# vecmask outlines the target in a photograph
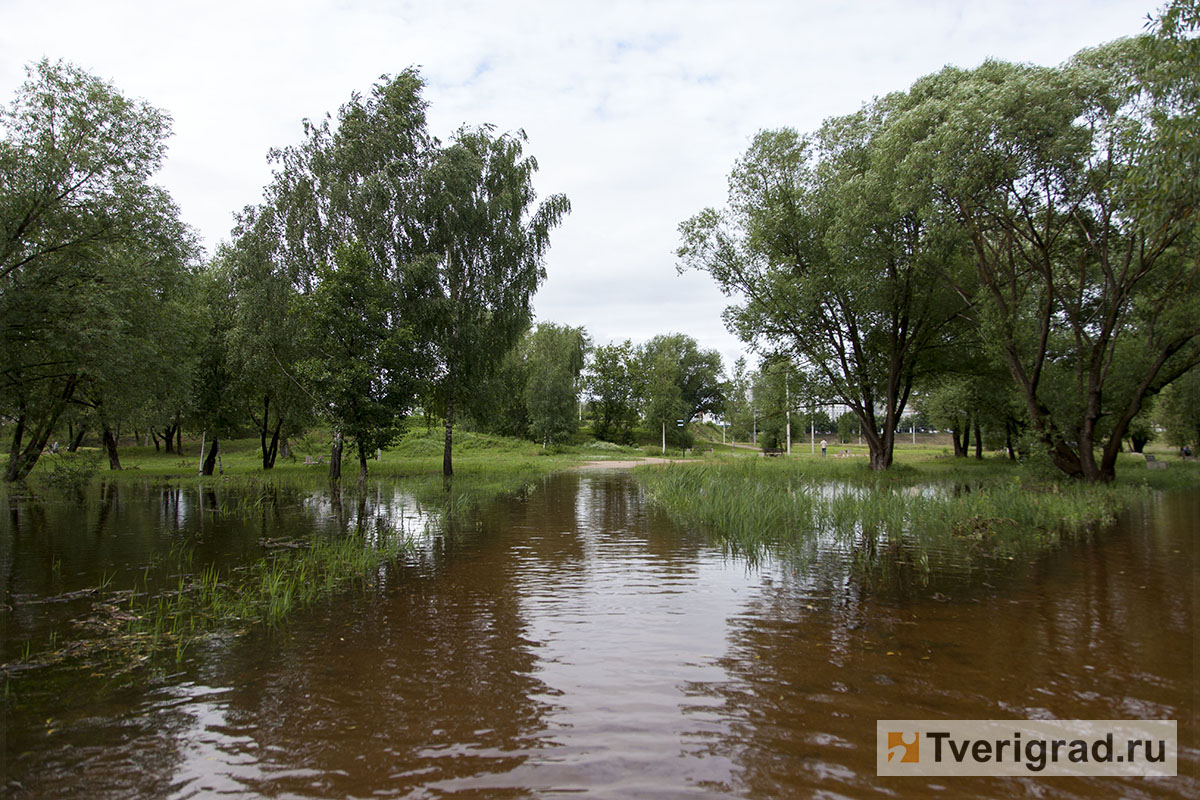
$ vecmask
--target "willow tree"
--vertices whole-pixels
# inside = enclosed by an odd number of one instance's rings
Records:
[[[14,422],[5,480],[21,480],[32,470],[65,411],[82,403],[101,409],[116,467],[114,430],[122,415],[137,413],[163,381],[186,382],[175,370],[185,364],[179,348],[187,304],[187,273],[197,249],[169,194],[149,182],[162,162],[171,121],[165,113],[145,103],[129,100],[111,85],[69,64],[43,61],[33,66],[11,105],[0,111],[0,340],[0,414]]]
[[[432,341],[439,367],[434,394],[445,418],[443,475],[452,476],[452,428],[461,396],[486,378],[530,325],[532,296],[545,277],[544,257],[549,245],[549,233],[571,209],[565,195],[553,194],[537,205],[532,180],[537,161],[523,153],[524,132],[494,136],[490,128],[461,129],[447,146],[440,149],[427,177],[425,192],[430,249],[436,256],[428,300],[433,322]]]
[[[857,114],[828,120],[817,134],[806,137],[789,128],[759,133],[730,176],[728,207],[722,211],[707,209],[679,226],[684,244],[677,250],[682,266],[708,272],[725,292],[745,299],[726,310],[726,323],[740,338],[762,350],[788,356],[822,384],[820,393],[848,406],[860,421],[873,469],[886,469],[892,462],[895,432],[913,386],[933,349],[944,344],[961,305],[939,273],[960,257],[957,239],[930,210],[927,191],[903,181],[897,170],[905,151],[884,140],[897,98],[880,100]]]
[[[1199,63],[1197,39],[1184,37],[1172,48],[1156,37],[1141,37],[1082,52],[1064,67],[1051,69],[991,61],[974,70],[947,69],[915,84],[893,129],[897,140],[912,143],[906,170],[929,186],[970,237],[973,267],[958,284],[984,340],[1000,355],[1017,387],[1033,430],[1059,470],[1090,481],[1111,481],[1122,438],[1147,399],[1200,361],[1200,240],[1196,210],[1200,172],[1196,131],[1200,127],[1194,70],[1162,70],[1163,57]]]

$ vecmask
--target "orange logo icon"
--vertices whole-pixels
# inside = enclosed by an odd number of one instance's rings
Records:
[[[919,737],[918,733],[889,732],[887,744],[887,759],[890,764],[898,754],[900,763],[919,763]]]

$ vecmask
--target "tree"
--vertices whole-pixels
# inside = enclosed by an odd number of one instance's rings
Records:
[[[684,334],[667,334],[654,337],[639,349],[638,372],[645,401],[643,412],[647,424],[652,430],[665,425],[671,439],[684,447],[690,443],[690,437],[676,422],[683,419],[684,425],[703,413],[719,413],[723,410],[725,388],[720,376],[723,370],[719,353],[714,350],[701,350],[695,339]]]
[[[412,280],[414,267],[428,251],[428,231],[422,207],[426,178],[437,148],[426,130],[425,103],[420,94],[425,84],[415,69],[407,69],[393,77],[385,74],[366,97],[356,92],[339,108],[336,127],[328,114],[319,124],[305,119],[303,143],[270,152],[270,159],[279,166],[265,192],[264,230],[271,238],[271,255],[299,291],[308,291],[318,270],[332,263],[339,248],[347,242],[357,242],[392,279],[403,283]]]
[[[297,290],[285,271],[278,268],[271,253],[273,210],[269,207],[262,209],[249,208],[244,211],[237,227],[233,244],[221,247],[214,262],[214,268],[223,272],[232,304],[226,342],[232,380],[230,389],[243,416],[251,420],[259,434],[263,470],[272,469],[279,454],[281,439],[304,430],[313,420],[312,400],[296,380],[297,364],[306,357],[300,319],[293,312]]]
[[[1154,411],[1157,423],[1165,429],[1165,436],[1169,443],[1176,447],[1192,446],[1195,451],[1200,451],[1200,369],[1194,368],[1166,387],[1160,395]]]
[[[895,428],[930,352],[945,343],[960,304],[937,273],[959,257],[959,242],[928,213],[927,194],[898,172],[904,148],[884,138],[897,100],[887,97],[850,116],[828,120],[814,137],[803,137],[791,129],[761,132],[731,173],[727,210],[708,209],[681,224],[680,268],[707,271],[727,294],[738,293],[746,302],[726,309],[726,324],[745,341],[757,347],[790,355],[825,385],[818,393],[835,398],[858,416],[874,470],[891,466]]]
[[[929,182],[943,207],[954,215],[971,240],[972,269],[956,280],[984,340],[999,354],[1019,390],[1033,431],[1058,468],[1068,475],[1092,481],[1111,481],[1122,438],[1145,401],[1200,361],[1200,294],[1195,291],[1200,265],[1196,219],[1199,174],[1194,135],[1186,146],[1177,141],[1181,123],[1190,132],[1199,126],[1195,92],[1150,85],[1146,55],[1151,40],[1129,39],[1081,53],[1064,68],[1050,69],[990,61],[971,72],[949,68],[914,85],[896,118],[895,137],[911,144],[906,171]],[[1195,38],[1160,53],[1170,58],[1195,58]],[[1175,81],[1195,81],[1193,70],[1175,75]]]
[[[530,414],[526,396],[530,377],[531,365],[529,355],[532,331],[527,331],[519,342],[506,353],[498,365],[494,367],[487,379],[476,385],[461,405],[461,418],[468,418],[475,429],[497,435],[524,438],[530,436]]]
[[[277,304],[282,296],[306,295],[314,291],[323,271],[333,270],[341,247],[350,243],[366,252],[372,266],[367,270],[354,255],[351,268],[392,282],[390,322],[421,334],[410,339],[413,359],[431,361],[430,331],[435,308],[433,263],[426,203],[430,169],[436,153],[435,141],[427,134],[421,77],[411,68],[393,77],[384,75],[367,97],[355,93],[339,110],[336,127],[328,115],[318,124],[305,119],[303,143],[270,152],[277,166],[273,180],[265,190],[263,208],[244,213],[237,244],[241,285],[261,293],[268,303]],[[260,435],[275,440],[285,429],[283,410],[293,419],[303,405],[285,391],[283,378],[301,356],[282,340],[288,329],[286,324],[276,331],[249,331],[240,325],[234,328],[234,347],[242,377],[253,376],[261,403]],[[341,429],[335,431],[331,455],[331,472],[341,464]],[[272,444],[265,444],[264,467],[271,461]],[[392,396],[388,402],[399,408],[410,404]],[[280,305],[263,309],[267,315],[279,313]],[[254,305],[243,305],[243,313],[255,314]],[[367,295],[377,295],[379,287],[370,287]],[[309,358],[310,368],[321,360]],[[280,372],[272,374],[271,361]]]
[[[839,442],[844,444],[849,442],[851,437],[858,434],[859,427],[859,422],[857,416],[852,412],[844,412],[837,417],[836,426]]]
[[[594,349],[592,361],[587,379],[587,385],[593,412],[593,430],[597,438],[627,444],[631,439],[631,433],[638,420],[640,397],[640,388],[637,376],[637,356],[630,340],[626,340],[622,343],[598,346]]]
[[[413,356],[415,333],[396,312],[395,285],[389,278],[386,266],[378,264],[362,245],[350,242],[337,250],[333,265],[318,267],[312,291],[295,299],[296,311],[306,330],[310,356],[299,363],[298,372],[334,430],[336,440],[346,436],[355,443],[360,465],[360,482],[367,481],[367,457],[380,448],[390,446],[401,431],[399,423],[410,410],[418,379],[419,360]],[[335,449],[330,478],[340,478],[340,451]]]
[[[440,371],[433,385],[445,418],[444,475],[452,475],[452,429],[459,402],[468,389],[487,379],[494,367],[527,328],[531,317],[530,298],[545,277],[544,257],[549,245],[549,234],[571,207],[565,195],[552,195],[533,209],[536,197],[531,181],[537,162],[523,153],[524,133],[494,136],[489,128],[461,129],[448,146],[440,150],[428,176],[425,193],[430,246],[438,256],[434,264],[431,297],[435,312],[432,339]]]
[[[98,410],[109,440],[121,416],[137,412],[131,391],[142,382],[182,380],[171,371],[182,363],[177,348],[180,333],[188,328],[174,316],[183,311],[185,274],[197,251],[192,234],[179,222],[177,209],[168,194],[148,181],[161,164],[170,123],[166,113],[123,97],[114,87],[69,64],[43,61],[28,69],[29,78],[0,117],[5,137],[0,143],[0,348],[0,410],[15,422],[5,480],[21,480],[31,471],[66,409],[84,402]]]
[[[727,382],[727,388],[724,417],[729,427],[730,434],[734,440],[740,439],[747,441],[751,439],[755,431],[753,398],[752,394],[753,380],[744,357],[739,357],[734,364],[732,374]]]
[[[0,126],[6,134],[0,145],[0,278],[5,278],[53,259],[61,263],[70,252],[79,253],[84,246],[125,242],[144,220],[146,205],[155,205],[159,193],[146,181],[160,167],[170,129],[170,116],[146,103],[127,100],[114,87],[68,63],[43,60],[25,70],[28,77],[11,106],[0,112]]]
[[[227,269],[209,267],[197,276],[198,288],[196,302],[200,316],[199,332],[193,342],[195,365],[186,419],[190,427],[202,432],[200,474],[212,475],[216,469],[221,439],[233,437],[239,426],[240,417],[233,398],[234,376],[232,372],[228,336],[233,323],[235,300],[232,294]]]
[[[530,422],[530,433],[535,440],[547,444],[563,441],[576,432],[578,425],[579,379],[590,344],[585,329],[550,323],[539,323],[529,342],[527,352],[528,378],[525,390],[525,400]]]
[[[787,357],[773,354],[764,359],[753,381],[753,395],[756,418],[755,423],[758,443],[766,447],[783,448],[787,447],[789,423],[793,439],[808,429],[806,419],[796,412],[804,405],[805,399],[812,396],[811,382]]]

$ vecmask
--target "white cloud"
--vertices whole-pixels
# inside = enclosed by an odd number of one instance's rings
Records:
[[[702,274],[675,275],[677,223],[704,207],[723,203],[727,172],[758,129],[788,125],[804,131],[950,63],[971,67],[989,56],[1047,64],[1061,63],[1080,48],[1138,32],[1148,8],[1138,1],[866,2],[384,2],[90,2],[4,0],[0,15],[0,95],[6,102],[23,80],[23,66],[44,56],[72,61],[172,113],[175,123],[168,164],[159,177],[211,248],[229,233],[233,212],[257,200],[270,175],[266,151],[298,141],[301,119],[331,113],[355,91],[366,92],[381,75],[419,64],[426,79],[431,130],[444,139],[462,124],[492,123],[503,129],[524,128],[541,167],[537,183],[542,192],[566,192],[575,210],[552,241],[547,282],[534,302],[540,318],[587,326],[597,341],[645,339],[657,333],[683,330],[732,361],[741,347],[720,324],[725,300]]]

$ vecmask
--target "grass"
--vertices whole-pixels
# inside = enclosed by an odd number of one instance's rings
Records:
[[[177,575],[174,587],[152,590],[149,567],[144,571],[140,587],[112,592],[97,591],[101,598],[92,605],[92,614],[74,624],[84,633],[61,649],[53,632],[44,649],[34,652],[27,641],[16,665],[4,665],[4,672],[59,663],[68,659],[115,664],[117,673],[139,665],[156,652],[171,651],[177,661],[199,640],[217,631],[238,632],[256,625],[279,626],[292,614],[354,587],[365,589],[377,581],[383,567],[413,549],[412,540],[406,533],[391,531],[368,538],[355,534],[293,542],[245,566],[224,571],[212,563],[195,570],[190,549],[183,546],[172,551],[165,566]]]
[[[166,479],[180,485],[251,485],[255,479],[271,485],[315,488],[328,485],[328,435],[316,430],[291,441],[292,458],[278,458],[273,470],[262,469],[260,445],[258,438],[220,440],[222,472],[212,476],[199,476],[200,440],[185,441],[185,455],[157,450],[152,447],[122,445],[120,452],[122,471],[110,471],[101,453],[95,448],[82,448],[78,454],[45,455],[28,478],[28,490],[78,501],[98,481],[113,481],[124,484]],[[640,449],[599,442],[582,433],[572,444],[546,446],[520,439],[456,430],[454,434],[454,474],[475,481],[506,474],[543,475],[587,461],[626,458],[643,455]],[[378,458],[368,458],[369,481],[384,481],[441,475],[444,431],[441,427],[427,428],[417,420],[410,420],[404,435]],[[342,462],[342,486],[350,488],[358,479],[358,455],[348,443]]]
[[[1056,480],[1052,470],[991,457],[982,461],[950,458],[946,441],[898,442],[895,467],[882,474],[869,470],[863,446],[832,444],[828,458],[797,442],[791,458],[763,459],[753,451],[719,443],[716,429],[705,431],[685,464],[634,470],[650,500],[684,525],[702,529],[733,550],[755,558],[770,548],[834,548],[851,555],[863,569],[882,570],[898,557],[909,560],[928,576],[946,562],[966,556],[1000,558],[1049,545],[1109,520],[1147,490],[1200,488],[1200,464],[1173,463],[1168,470],[1147,471],[1140,456],[1123,456],[1115,486],[1091,486]],[[198,443],[190,443],[188,457],[137,447],[122,447],[123,472],[96,471],[96,453],[59,456],[38,465],[26,491],[94,504],[97,480],[152,491],[163,485],[202,487],[211,501],[204,511],[235,518],[253,515],[327,491],[347,510],[387,487],[399,486],[449,531],[493,498],[531,490],[541,476],[586,461],[660,454],[659,446],[621,447],[580,437],[570,445],[544,448],[532,442],[461,431],[455,433],[455,478],[447,482],[441,477],[442,430],[411,424],[404,437],[379,460],[371,459],[368,485],[357,485],[357,459],[348,452],[341,488],[330,487],[326,465],[305,466],[305,455],[320,455],[326,439],[316,434],[293,441],[294,459],[280,459],[273,471],[262,471],[257,438],[222,442],[224,474],[197,477]],[[168,647],[179,659],[196,640],[217,631],[283,623],[289,615],[351,587],[369,587],[382,568],[411,546],[401,532],[385,531],[371,538],[353,533],[294,542],[232,571],[192,563],[191,550],[173,551],[164,570],[175,576],[173,586],[152,586],[148,568],[138,588],[116,591],[108,574],[95,591],[106,598],[88,624],[96,636],[56,649],[22,653],[25,664],[48,663],[90,651],[123,653],[132,663]]]
[[[913,561],[926,576],[942,563],[972,557],[1004,558],[1037,549],[1112,521],[1121,510],[1152,489],[1200,488],[1200,467],[1180,463],[1172,470],[1148,472],[1131,457],[1114,486],[1052,480],[1037,469],[1003,460],[941,459],[919,452],[883,474],[872,472],[862,460],[800,457],[791,459],[723,458],[700,463],[640,468],[634,471],[649,500],[681,524],[700,529],[733,551],[755,559],[771,548],[788,547],[798,551],[813,545],[850,553],[871,568],[886,568],[882,561],[897,556]]]
[[[154,654],[172,650],[177,661],[198,641],[215,633],[239,633],[255,626],[279,627],[293,614],[341,592],[370,589],[388,566],[415,550],[414,535],[474,529],[465,523],[483,505],[499,497],[532,490],[541,470],[507,469],[472,469],[448,482],[439,475],[425,475],[395,483],[419,510],[424,530],[397,530],[363,513],[374,507],[370,495],[390,482],[333,489],[326,478],[309,475],[280,477],[257,474],[228,475],[214,481],[204,513],[227,518],[253,517],[316,496],[335,497],[342,529],[338,535],[316,534],[296,540],[261,540],[265,554],[235,568],[195,563],[194,544],[179,544],[142,568],[130,587],[113,589],[113,575],[102,574],[99,586],[70,593],[93,601],[89,615],[72,623],[83,633],[62,647],[54,636],[32,652],[28,642],[15,663],[0,666],[0,675],[72,660],[105,663],[114,673],[132,669]],[[149,491],[164,479],[152,478],[143,486]]]

